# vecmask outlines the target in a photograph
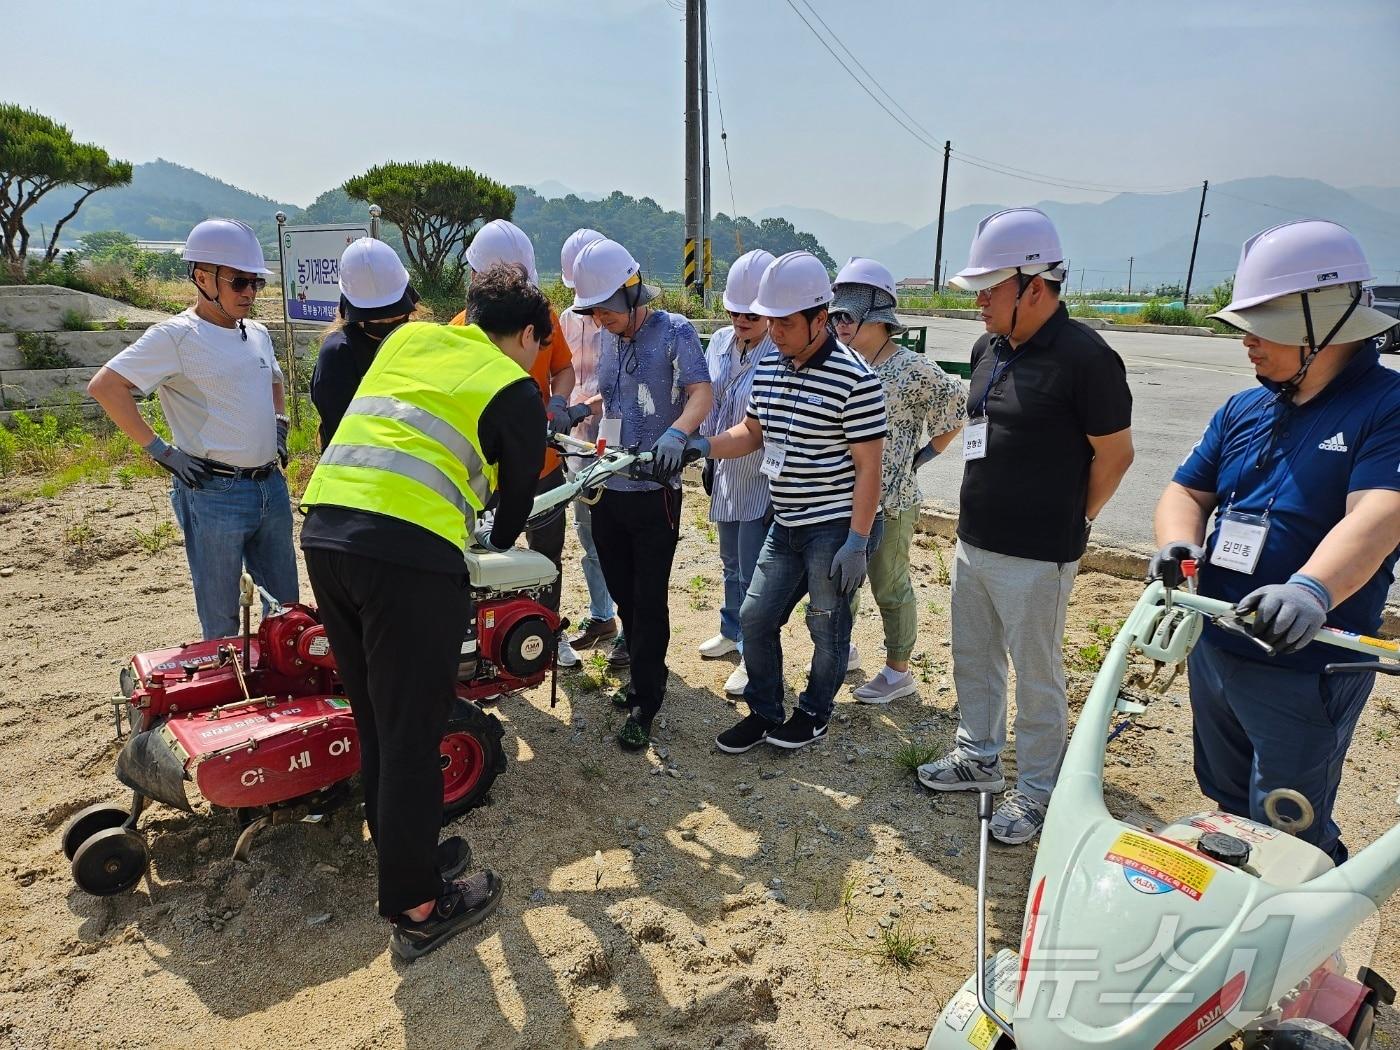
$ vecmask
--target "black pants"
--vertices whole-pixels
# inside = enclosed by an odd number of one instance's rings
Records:
[[[379,913],[391,917],[436,898],[443,889],[435,858],[444,803],[439,747],[455,694],[460,648],[467,629],[470,596],[465,576],[409,569],[374,559],[329,550],[309,549],[304,552],[310,581],[357,725],[366,817],[378,853]]]
[[[629,695],[632,705],[641,707],[646,718],[653,717],[664,699],[668,670],[665,660],[670,638],[668,595],[669,577],[678,540],[681,502],[681,490],[669,488],[630,492],[606,489],[592,511],[593,536],[607,587],[617,605],[631,660]]]
[[[541,526],[527,530],[527,542],[530,549],[549,558],[560,574],[553,585],[541,595],[543,603],[557,614],[560,607],[562,572],[562,553],[565,545],[567,505],[562,505],[555,509]],[[540,479],[536,491],[537,495],[555,488],[566,482],[562,465]]]

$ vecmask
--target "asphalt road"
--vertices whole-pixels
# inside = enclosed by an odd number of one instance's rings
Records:
[[[1095,523],[1094,540],[1147,553],[1153,552],[1152,514],[1161,491],[1201,433],[1215,410],[1232,394],[1254,385],[1253,371],[1238,340],[1162,334],[1104,332],[1104,336],[1124,360],[1134,399],[1133,429],[1136,459],[1119,489]],[[968,361],[972,344],[983,329],[980,322],[941,318],[908,316],[901,319],[909,325],[927,325],[928,353],[939,360]],[[960,447],[955,445],[919,472],[920,488],[926,500],[941,510],[956,512],[962,471]],[[1400,366],[1400,355],[1384,355],[1382,360],[1391,368]],[[1390,604],[1400,605],[1400,586],[1391,588]]]

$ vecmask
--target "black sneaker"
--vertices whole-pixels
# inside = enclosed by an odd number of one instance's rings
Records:
[[[586,650],[616,636],[619,630],[616,618],[601,619],[590,616],[582,621],[577,632],[569,636],[568,640],[575,650]]]
[[[775,729],[767,735],[767,742],[777,747],[788,749],[799,749],[825,737],[828,727],[826,722],[820,722],[812,716],[798,708],[783,725]]]
[[[429,916],[421,921],[414,921],[402,915],[393,921],[390,945],[394,954],[406,962],[411,962],[437,948],[457,934],[485,920],[498,907],[503,891],[503,882],[492,870],[486,869],[474,875],[448,883]]]
[[[619,709],[630,709],[633,705],[633,697],[630,692],[630,684],[620,687],[611,694],[609,699],[612,705]]]
[[[626,750],[636,751],[645,749],[650,744],[650,732],[653,718],[644,714],[640,707],[633,707],[626,721],[619,732],[617,738],[620,746]]]
[[[608,659],[609,666],[614,667],[630,666],[630,657],[624,632],[618,632],[612,646]]]
[[[715,742],[719,750],[732,754],[739,754],[747,752],[768,738],[769,734],[782,724],[751,712],[737,724],[717,736]]]
[[[458,877],[470,867],[472,856],[470,845],[461,836],[452,836],[437,844],[437,865],[440,875],[445,882],[450,882]]]

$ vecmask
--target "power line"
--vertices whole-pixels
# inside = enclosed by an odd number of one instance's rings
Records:
[[[802,13],[792,0],[785,0],[788,5],[823,47],[852,79],[860,86],[862,90],[904,130],[924,147],[936,152],[941,149],[924,138],[884,103],[870,88],[841,58],[831,47],[824,38]]]
[[[954,150],[962,162],[1014,178],[1022,178],[1028,181],[1039,181],[1063,187],[1108,192],[1133,193],[1152,195],[1181,192],[1190,187],[1172,186],[1139,187],[1091,182],[1087,180],[1070,180],[1032,170],[1019,168],[962,151]]]
[[[738,216],[733,184],[732,171],[727,144],[727,132],[725,127],[715,51],[712,34],[707,21],[706,30],[709,46],[710,64],[712,68],[718,113],[721,126],[721,141],[724,154],[726,170],[731,201],[731,214],[734,218]]]

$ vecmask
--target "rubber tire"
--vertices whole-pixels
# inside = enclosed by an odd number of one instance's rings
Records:
[[[1376,1006],[1369,1001],[1362,1005],[1358,1011],[1349,1035],[1349,1040],[1356,1050],[1369,1050],[1374,1044],[1374,1037],[1376,1018]]]
[[[476,704],[457,697],[454,703],[443,738],[441,753],[443,758],[444,786],[443,824],[447,825],[471,810],[485,804],[494,780],[507,769],[507,760],[503,746],[504,728],[496,716],[480,709]]]
[[[111,896],[131,890],[141,879],[148,867],[148,854],[144,838],[136,832],[120,827],[100,831],[88,838],[77,850],[73,858],[71,868],[74,880],[83,891],[94,896]]]
[[[130,815],[129,811],[118,805],[107,803],[97,803],[81,810],[72,816],[65,826],[62,833],[62,847],[66,858],[71,861],[79,848],[85,841],[97,832],[120,826],[128,820]]]

